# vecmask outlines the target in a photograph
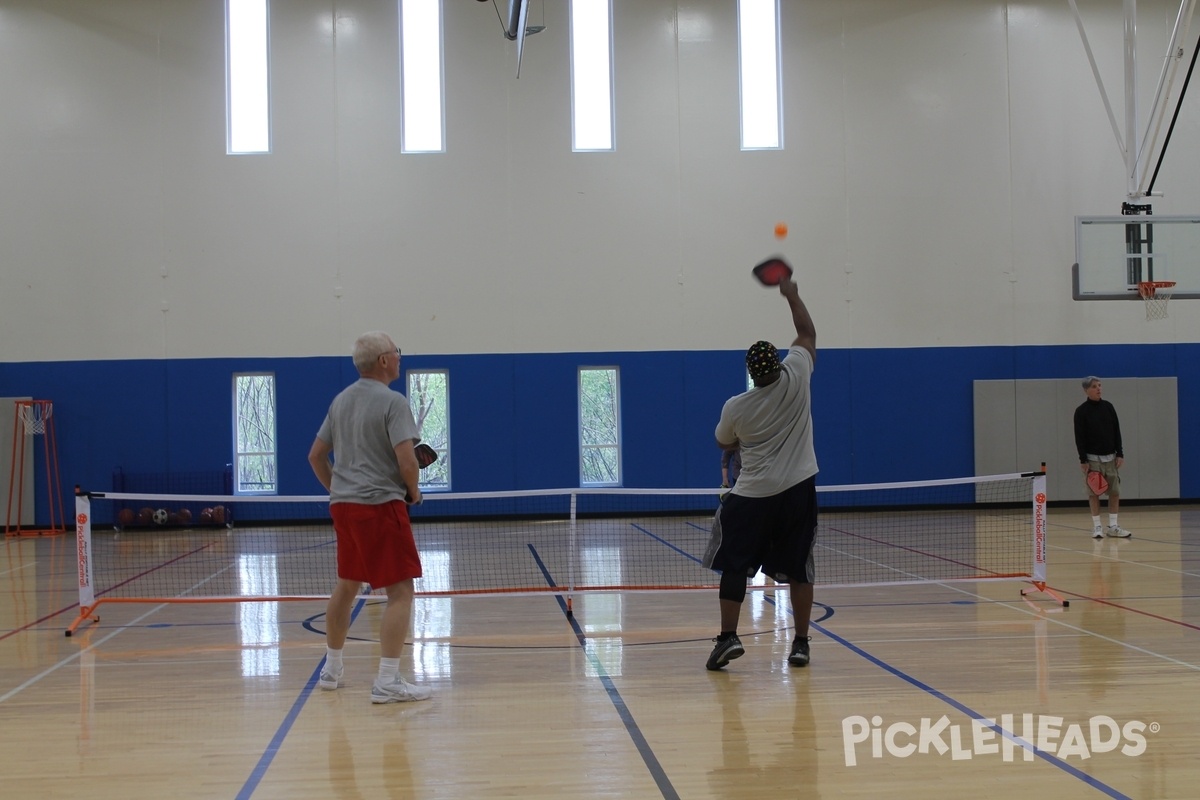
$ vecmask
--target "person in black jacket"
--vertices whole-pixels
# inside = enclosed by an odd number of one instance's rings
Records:
[[[1113,405],[1101,398],[1102,384],[1098,377],[1088,376],[1081,382],[1088,399],[1074,411],[1074,434],[1082,473],[1084,477],[1093,525],[1093,538],[1100,539],[1107,535],[1111,537],[1128,538],[1132,533],[1120,527],[1118,521],[1120,494],[1119,470],[1124,462],[1121,432],[1117,413]],[[1087,472],[1099,472],[1108,483],[1108,529],[1102,529],[1100,515],[1100,497],[1086,480]]]

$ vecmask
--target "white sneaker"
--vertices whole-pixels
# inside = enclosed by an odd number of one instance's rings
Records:
[[[1093,529],[1092,538],[1097,539],[1104,539],[1104,532],[1099,526]]]
[[[1118,526],[1109,526],[1107,529],[1107,536],[1119,538],[1130,538],[1132,535],[1131,531],[1121,528]]]
[[[318,686],[323,690],[335,690],[342,686],[342,680],[344,669],[340,669],[334,672],[326,666],[321,671],[318,681]]]
[[[381,684],[377,679],[372,687],[371,698],[372,703],[380,704],[419,701],[430,699],[432,692],[430,688],[416,685],[407,682],[401,677],[397,675],[388,684]]]

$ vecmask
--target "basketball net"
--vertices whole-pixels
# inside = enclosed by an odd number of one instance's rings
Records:
[[[1144,301],[1147,321],[1165,320],[1168,316],[1168,303],[1171,298],[1173,289],[1177,283],[1173,281],[1147,281],[1138,283],[1138,292]]]
[[[54,422],[52,418],[52,403],[48,400],[16,400],[14,404],[15,412],[13,421],[12,456],[10,472],[8,509],[5,524],[5,535],[31,536],[58,535],[66,532],[66,519],[64,515]],[[25,524],[26,479],[32,479],[32,471],[27,469],[26,449],[33,450],[33,445],[27,445],[28,436],[42,435],[47,483],[49,527]],[[20,436],[17,430],[23,425],[25,436]],[[31,482],[28,488],[31,493],[35,490]]]
[[[35,401],[35,402],[18,404],[18,413],[23,424],[26,435],[41,435],[46,433],[46,422],[52,415],[52,406],[49,402]]]

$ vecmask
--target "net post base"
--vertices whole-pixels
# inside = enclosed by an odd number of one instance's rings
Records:
[[[1020,591],[1022,599],[1030,603],[1029,594],[1046,594],[1063,608],[1069,608],[1069,601],[1064,598],[1044,583],[1040,581],[1031,581],[1033,588],[1022,588]]]
[[[81,607],[79,616],[70,624],[64,632],[65,637],[71,637],[79,626],[86,622],[90,624],[98,623],[100,620],[99,616],[94,613],[99,603],[89,607]]]

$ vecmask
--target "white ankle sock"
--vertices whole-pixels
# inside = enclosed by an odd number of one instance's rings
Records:
[[[1102,526],[1100,517],[1097,515],[1092,517],[1094,529],[1101,529]]]
[[[1114,528],[1119,527],[1118,522],[1118,515],[1114,513],[1109,513],[1109,525]]]
[[[343,666],[343,650],[335,650],[327,647],[326,666],[329,671],[336,673],[342,670]]]
[[[393,680],[399,672],[399,658],[380,658],[378,677],[379,682],[385,684]]]

